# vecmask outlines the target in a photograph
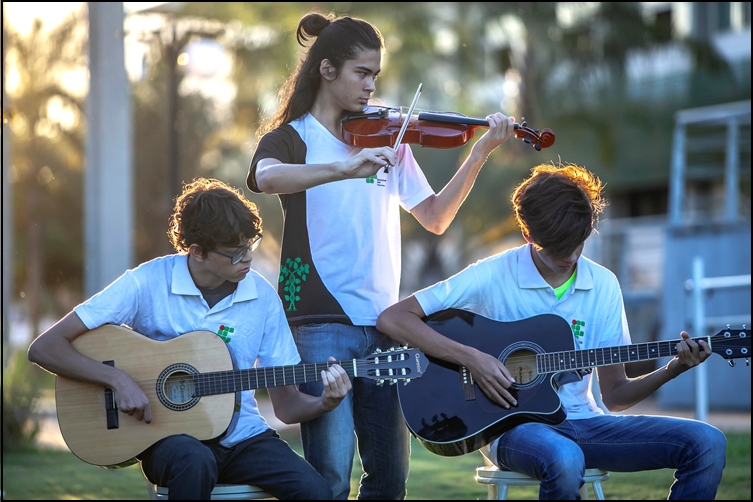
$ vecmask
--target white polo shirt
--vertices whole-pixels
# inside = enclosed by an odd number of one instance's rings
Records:
[[[223,299],[210,309],[189,274],[187,255],[170,255],[154,259],[126,272],[103,290],[75,308],[76,313],[89,330],[105,324],[126,325],[141,334],[156,340],[168,340],[192,331],[205,330],[222,335],[239,369],[250,369],[258,362],[258,367],[277,366],[298,364],[300,359],[279,298],[275,290],[260,274],[253,270],[241,281],[233,294]],[[231,446],[270,428],[259,412],[253,391],[244,391],[237,426],[220,442],[225,446]]]
[[[630,336],[624,311],[622,295],[617,279],[612,272],[583,256],[577,262],[577,276],[571,288],[558,300],[553,289],[543,278],[533,262],[530,243],[478,261],[446,280],[414,293],[426,315],[450,308],[467,310],[497,321],[511,322],[542,314],[556,314],[568,321],[573,332],[575,349],[586,349],[630,344]],[[588,374],[582,380],[560,386],[557,392],[569,419],[581,419],[603,414],[594,399],[590,386],[592,374]]]

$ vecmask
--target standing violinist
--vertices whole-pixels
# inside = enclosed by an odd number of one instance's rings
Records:
[[[301,18],[296,32],[298,44],[308,49],[304,58],[280,90],[280,111],[257,132],[260,139],[249,168],[247,184],[254,193],[278,194],[285,215],[278,289],[303,363],[313,362],[331,354],[340,359],[358,358],[394,346],[392,341],[374,328],[380,312],[398,301],[401,266],[400,207],[410,212],[426,230],[441,235],[449,226],[490,153],[512,135],[514,120],[498,113],[486,117],[490,128],[473,146],[470,154],[441,192],[435,195],[408,147],[357,148],[344,143],[341,131],[342,113],[363,111],[375,90],[375,82],[381,70],[383,39],[377,28],[362,19],[310,13]],[[377,386],[371,379],[356,379],[345,403],[331,413],[301,425],[305,457],[329,482],[336,499],[348,499],[356,437],[363,471],[358,498],[403,499],[406,494],[410,446],[408,430],[404,424],[394,386]],[[321,383],[301,384],[302,392],[321,395]]]

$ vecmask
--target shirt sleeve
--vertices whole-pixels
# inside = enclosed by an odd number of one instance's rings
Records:
[[[399,174],[399,192],[400,204],[405,210],[409,211],[435,193],[426,178],[423,172],[416,161],[408,144],[403,144],[398,149],[398,167],[396,170]]]
[[[129,270],[101,291],[73,309],[88,329],[92,330],[106,324],[124,325],[132,326],[138,312],[139,284],[134,274]]]
[[[478,270],[479,264],[473,264],[447,279],[426,288],[415,293],[414,296],[427,316],[439,311],[453,308],[476,312],[482,312],[482,299],[479,293],[487,290],[482,278],[486,276]]]
[[[267,133],[260,139],[252,159],[246,181],[248,188],[255,193],[262,193],[257,184],[255,179],[257,163],[261,160],[267,158],[273,158],[285,163],[295,163],[296,152],[293,139],[289,133],[280,127]]]
[[[283,309],[279,302],[270,302],[269,312],[258,354],[258,366],[262,367],[294,365],[300,363],[301,359],[298,352]],[[275,294],[274,299],[279,299]]]
[[[631,345],[631,338],[624,306],[623,296],[616,278],[614,278],[614,282],[611,301],[607,307],[604,317],[604,324],[600,330],[602,334],[598,344],[599,347],[607,347],[627,345]]]

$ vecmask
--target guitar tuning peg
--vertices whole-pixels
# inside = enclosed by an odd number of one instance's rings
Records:
[[[411,379],[410,378],[406,378],[408,379],[405,379],[404,384],[403,382],[404,386],[408,384],[409,383]]]
[[[396,350],[395,347],[391,347],[389,350],[390,352],[394,352]]]
[[[527,121],[524,120],[521,125],[522,127],[526,127],[527,125]]]
[[[728,362],[730,367],[735,367],[736,363],[735,360],[729,360]]]
[[[541,151],[541,146],[539,144],[535,144],[534,147],[537,151]]]
[[[745,360],[746,366],[750,366],[749,358],[745,358]]]
[[[392,385],[396,384],[398,380],[396,379],[391,379],[390,381],[390,385]]]
[[[382,352],[381,349],[377,348],[375,351],[375,353],[379,354],[380,353]]]
[[[383,379],[378,379],[377,381],[377,385],[380,386],[382,386],[384,384],[385,380]]]
[[[403,346],[402,349],[407,350],[408,348],[408,344],[407,344]]]

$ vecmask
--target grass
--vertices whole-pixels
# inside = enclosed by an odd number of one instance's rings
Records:
[[[28,448],[3,454],[2,480],[5,500],[95,500],[99,499],[124,500],[144,500],[148,498],[140,468],[136,465],[116,470],[102,469],[82,462],[69,452]],[[407,499],[487,499],[486,487],[474,482],[475,468],[484,464],[479,452],[460,457],[440,457],[429,452],[414,440],[412,444],[411,472],[407,488]],[[728,433],[727,466],[717,496],[717,500],[751,500],[751,433]],[[669,487],[673,481],[671,469],[636,473],[610,473],[610,479],[602,485],[607,499],[666,499]],[[511,487],[509,495],[511,499],[537,499],[536,487]],[[356,460],[353,474],[351,498],[356,498],[360,468]],[[285,437],[297,451],[302,452],[296,434]]]

